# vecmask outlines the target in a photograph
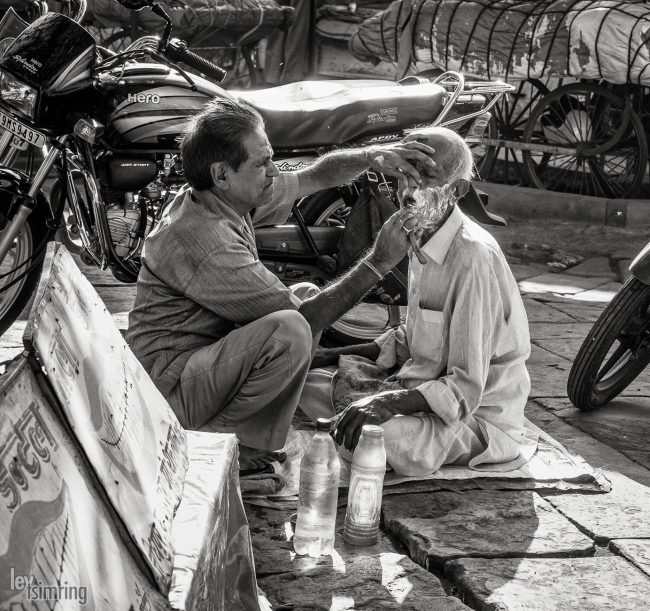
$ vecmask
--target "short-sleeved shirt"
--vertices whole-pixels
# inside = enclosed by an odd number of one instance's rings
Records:
[[[188,360],[195,351],[222,338],[238,325],[243,325],[275,311],[300,308],[301,301],[272,274],[258,258],[253,227],[283,223],[288,217],[298,189],[298,176],[294,173],[285,173],[275,178],[273,197],[271,202],[242,217],[209,190],[199,191],[186,187],[179,192],[166,215],[145,241],[134,306],[129,315],[129,324],[126,340],[161,392],[166,396],[177,383]]]

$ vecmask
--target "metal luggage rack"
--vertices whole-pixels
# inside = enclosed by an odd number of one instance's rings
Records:
[[[432,125],[447,126],[461,122],[466,122],[489,111],[499,100],[503,95],[515,91],[515,87],[501,81],[490,81],[486,82],[474,81],[467,82],[462,74],[452,71],[446,71],[435,78],[432,82],[444,88],[449,96],[441,112]],[[476,112],[464,115],[445,122],[445,118],[461,96],[472,96],[481,95],[489,98],[486,105]]]

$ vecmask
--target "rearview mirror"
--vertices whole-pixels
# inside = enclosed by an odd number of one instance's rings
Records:
[[[120,5],[127,9],[137,11],[141,10],[151,5],[153,1],[149,0],[116,0]]]

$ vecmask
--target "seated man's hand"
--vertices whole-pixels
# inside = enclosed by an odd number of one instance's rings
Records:
[[[319,346],[315,353],[311,363],[310,368],[316,368],[334,366],[338,364],[338,361],[340,352],[333,349],[324,348]]]
[[[339,416],[334,429],[334,438],[337,444],[345,446],[348,450],[353,451],[359,440],[363,426],[367,424],[380,425],[389,420],[396,413],[391,406],[397,398],[393,391],[387,391],[382,393],[364,398],[351,403]]]

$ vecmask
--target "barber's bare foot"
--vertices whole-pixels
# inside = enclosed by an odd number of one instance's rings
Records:
[[[271,451],[258,449],[240,445],[239,450],[239,467],[240,471],[245,471],[260,470],[266,467],[271,463],[275,461],[282,462],[287,458],[286,452],[282,451]]]

